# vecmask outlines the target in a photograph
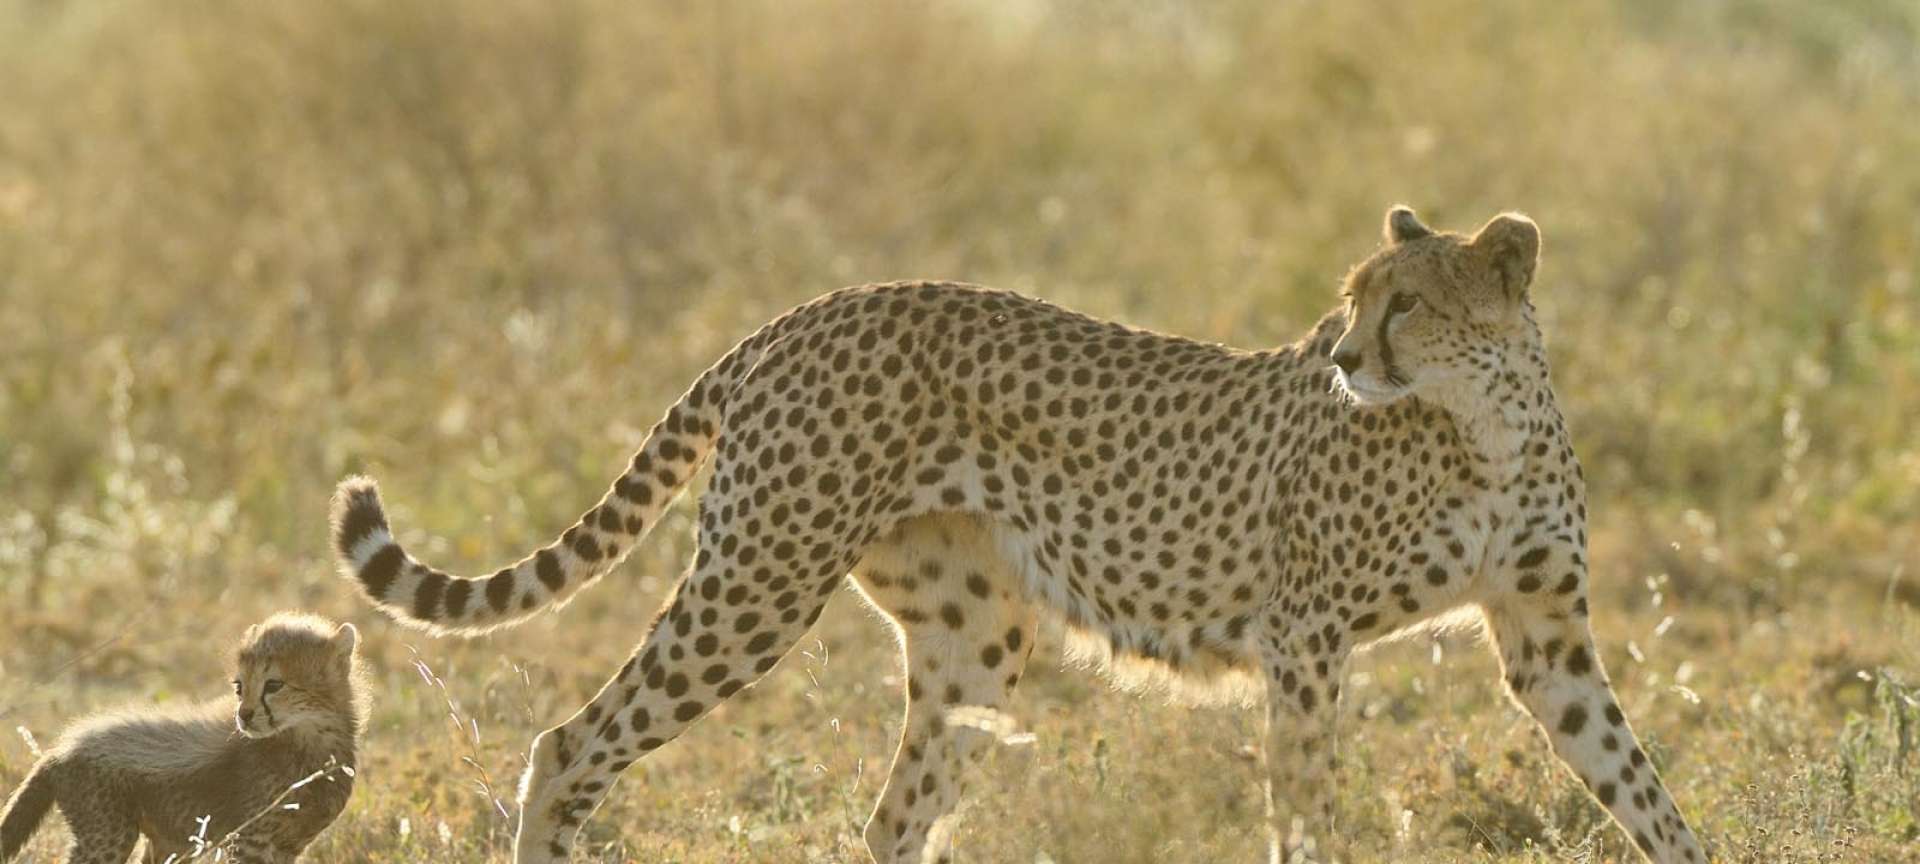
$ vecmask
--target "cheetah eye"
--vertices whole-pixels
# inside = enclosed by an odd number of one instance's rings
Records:
[[[270,694],[277,692],[284,686],[282,681],[275,679],[270,679],[263,683],[263,693]]]
[[[1400,315],[1411,311],[1419,304],[1419,296],[1410,293],[1402,292],[1394,295],[1390,301],[1388,310],[1390,315]]]
[[[234,691],[236,695],[243,695],[243,683],[237,679],[231,682],[233,685]]]

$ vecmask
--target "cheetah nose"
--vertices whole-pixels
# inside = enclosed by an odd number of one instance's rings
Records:
[[[256,712],[250,707],[243,707],[238,710],[238,718],[243,725],[250,725]]]
[[[1351,374],[1362,366],[1363,357],[1359,352],[1345,349],[1341,349],[1334,352],[1331,356],[1332,361],[1344,373]]]

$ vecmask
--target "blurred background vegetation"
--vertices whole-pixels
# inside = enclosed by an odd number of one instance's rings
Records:
[[[688,555],[687,504],[622,571],[560,616],[475,643],[438,642],[374,621],[330,572],[324,545],[329,488],[355,470],[380,476],[411,545],[437,564],[478,572],[542,543],[596,498],[647,425],[726,346],[787,306],[844,284],[921,276],[990,283],[1153,328],[1254,348],[1293,340],[1332,302],[1341,273],[1373,248],[1385,206],[1410,202],[1429,223],[1466,231],[1500,209],[1524,209],[1544,227],[1546,256],[1536,291],[1560,393],[1592,484],[1597,629],[1625,698],[1686,806],[1727,861],[1920,861],[1920,655],[1920,8],[1909,0],[1334,3],[913,0],[695,3],[551,0],[283,3],[0,0],[0,675],[0,725],[50,737],[65,718],[118,700],[218,696],[226,641],[272,609],[297,605],[361,621],[381,687],[362,791],[319,860],[507,860],[511,825],[500,810],[532,734],[569,714],[616,666]],[[589,832],[592,860],[855,860],[859,824],[890,759],[900,684],[884,631],[843,598],[802,657],[629,775]],[[1040,743],[993,756],[960,843],[978,861],[1251,861],[1258,846],[1253,715],[1178,709],[1115,695],[1042,653],[1020,706]],[[1497,691],[1488,659],[1466,639],[1383,649],[1355,673],[1343,807],[1362,848],[1395,860],[1622,860],[1625,848]],[[0,790],[31,762],[25,738],[0,739]]]

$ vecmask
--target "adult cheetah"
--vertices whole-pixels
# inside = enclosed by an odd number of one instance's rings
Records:
[[[372,481],[352,477],[336,493],[333,531],[343,570],[389,615],[437,632],[474,634],[517,622],[565,600],[619,563],[710,455],[714,473],[699,506],[697,557],[629,661],[579,713],[536,738],[523,785],[516,862],[559,862],[617,774],[773,668],[807,630],[847,574],[900,631],[907,659],[907,720],[889,780],[864,834],[876,862],[944,861],[964,764],[994,738],[961,720],[1005,705],[1034,644],[1036,608],[1050,609],[1121,668],[1158,670],[1183,690],[1211,692],[1243,679],[1265,685],[1268,831],[1275,861],[1339,856],[1333,813],[1336,702],[1347,658],[1363,645],[1459,609],[1483,617],[1513,697],[1540,722],[1554,750],[1653,862],[1704,862],[1705,855],[1634,738],[1603,673],[1588,627],[1584,483],[1554,396],[1528,292],[1539,252],[1539,231],[1525,216],[1498,215],[1471,237],[1428,230],[1407,208],[1387,215],[1384,246],[1347,276],[1342,305],[1295,345],[1247,352],[1103,322],[1014,294],[955,284],[907,283],[843,289],[791,310],[733,348],[667,411],[607,495],[551,545],[488,578],[459,578],[422,565],[397,546]]]

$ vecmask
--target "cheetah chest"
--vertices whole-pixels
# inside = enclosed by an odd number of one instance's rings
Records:
[[[1285,572],[1275,604],[1287,617],[1317,623],[1330,620],[1363,642],[1437,616],[1471,600],[1499,543],[1502,514],[1514,508],[1508,494],[1477,472],[1445,421],[1430,414],[1406,421],[1414,428],[1405,433],[1413,446],[1381,446],[1378,440],[1343,434],[1298,466],[1293,485],[1301,491],[1287,506]]]

